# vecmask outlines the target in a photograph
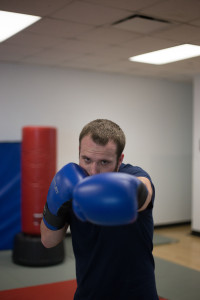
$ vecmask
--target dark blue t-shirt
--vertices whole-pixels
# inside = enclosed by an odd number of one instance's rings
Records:
[[[152,254],[153,225],[152,210],[155,192],[152,183],[153,191],[152,200],[147,209],[138,213],[137,221],[129,225],[117,226],[103,226],[95,225],[89,222],[80,222],[72,212],[70,225],[72,237],[72,241],[76,264],[77,289],[73,300],[158,300],[156,289],[154,270],[154,260]],[[151,182],[151,179],[145,171],[138,167],[122,164],[118,172],[128,173],[138,177],[147,177]]]

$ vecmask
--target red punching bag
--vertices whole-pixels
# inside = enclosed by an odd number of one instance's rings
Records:
[[[24,127],[22,130],[22,232],[31,235],[40,235],[40,224],[47,195],[50,184],[56,172],[56,128],[50,127]]]

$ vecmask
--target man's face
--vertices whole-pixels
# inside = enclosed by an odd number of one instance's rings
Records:
[[[93,175],[106,172],[117,172],[121,164],[124,156],[123,153],[117,161],[116,147],[116,145],[113,141],[109,141],[105,146],[99,145],[94,142],[90,136],[85,136],[82,140],[81,142],[79,152],[80,150],[79,159],[79,165],[86,170],[89,175]]]

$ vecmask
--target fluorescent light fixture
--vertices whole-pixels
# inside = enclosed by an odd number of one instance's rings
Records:
[[[138,62],[151,64],[160,65],[169,63],[186,59],[198,56],[200,56],[200,46],[188,44],[184,44],[182,45],[181,45],[165,49],[152,52],[136,56],[130,57],[129,60],[134,62]]]
[[[29,26],[37,21],[41,19],[42,18],[38,16],[28,15],[17,13],[4,11],[0,10],[0,42],[2,42]]]

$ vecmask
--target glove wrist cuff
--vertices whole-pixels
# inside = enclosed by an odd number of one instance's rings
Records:
[[[137,196],[138,208],[139,209],[143,206],[146,200],[148,195],[148,191],[144,183],[142,182],[139,184]]]
[[[57,216],[51,213],[48,207],[48,206],[47,202],[44,207],[43,213],[43,217],[48,224],[56,228],[57,230],[62,228],[63,227],[64,227],[67,222],[66,218],[63,216]]]

